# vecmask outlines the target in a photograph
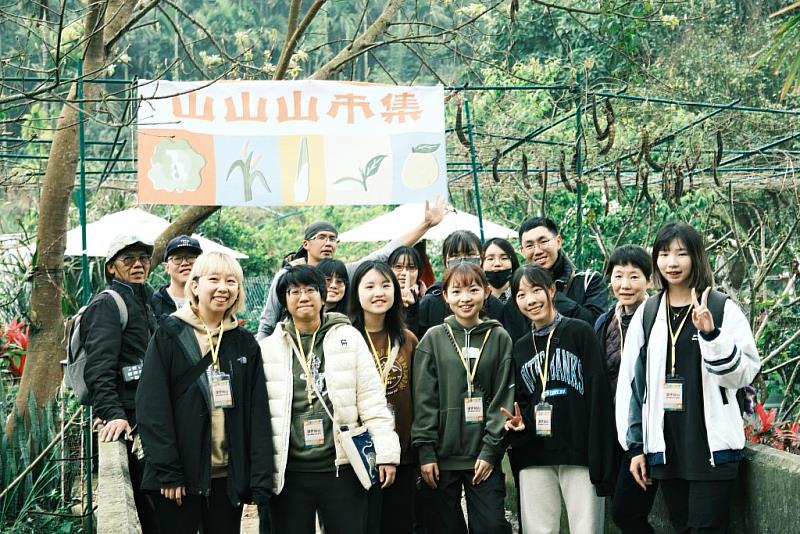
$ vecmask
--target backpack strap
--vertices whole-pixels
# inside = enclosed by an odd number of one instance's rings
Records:
[[[125,330],[128,322],[128,312],[127,307],[122,297],[116,290],[108,288],[100,292],[110,295],[113,299],[117,305],[120,318],[120,323],[122,330]]]
[[[643,346],[648,346],[650,334],[654,325],[663,293],[659,293],[651,296],[645,301],[643,315],[643,322],[644,342]]]

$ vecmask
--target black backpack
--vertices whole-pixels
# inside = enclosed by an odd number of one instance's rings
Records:
[[[643,316],[644,347],[648,345],[650,334],[655,322],[661,300],[662,293],[648,297],[644,305]],[[712,315],[715,327],[721,326],[724,318],[724,310],[726,302],[729,298],[725,293],[712,289],[709,293],[707,305]],[[741,413],[753,413],[748,408],[746,388],[741,388],[736,392],[736,397]],[[720,385],[720,389],[725,403],[727,403],[727,398],[724,393],[723,389]]]

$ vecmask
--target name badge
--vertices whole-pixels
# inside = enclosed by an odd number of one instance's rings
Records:
[[[303,423],[304,437],[304,444],[306,448],[312,448],[322,446],[325,440],[323,424],[323,420],[320,418],[312,418],[308,419],[304,419]]]
[[[552,414],[553,410],[552,405],[546,402],[541,402],[535,406],[535,415],[536,435],[542,437],[552,437]]]
[[[684,410],[684,403],[683,399],[684,393],[684,381],[682,377],[673,377],[667,378],[664,387],[664,410],[669,411],[680,412]]]
[[[230,375],[223,372],[214,372],[209,376],[209,381],[213,404],[214,408],[233,408],[234,406],[230,381]]]
[[[483,402],[482,396],[473,394],[473,396],[468,395],[464,397],[464,414],[465,422],[471,424],[478,423],[482,423],[484,419]]]

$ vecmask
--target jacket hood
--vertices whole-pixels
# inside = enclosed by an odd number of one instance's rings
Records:
[[[173,315],[193,328],[197,332],[203,335],[207,335],[206,326],[187,302],[187,303],[171,315]],[[234,315],[230,315],[222,322],[222,331],[226,332],[235,329],[239,325]],[[213,336],[219,329],[215,327],[210,329]]]
[[[496,320],[487,318],[471,329],[464,328],[456,319],[454,315],[451,315],[445,318],[445,323],[449,325],[453,330],[455,332],[465,332],[469,330],[471,335],[478,334],[484,332],[490,328],[502,327],[501,323]]]
[[[333,327],[340,324],[351,324],[347,316],[343,314],[335,312],[328,312],[323,314],[322,322],[316,336],[319,343],[324,339],[326,333]],[[293,336],[295,327],[293,321],[290,316],[282,323],[283,329],[285,332]]]

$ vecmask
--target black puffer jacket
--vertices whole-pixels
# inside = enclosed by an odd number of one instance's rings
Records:
[[[145,284],[129,284],[115,279],[107,286],[121,295],[128,312],[128,321],[125,330],[121,330],[119,309],[112,296],[104,293],[95,296],[84,313],[81,322],[81,338],[86,351],[86,363],[84,371],[84,379],[92,397],[95,416],[105,421],[116,419],[127,419],[132,426],[136,423],[134,413],[137,381],[124,383],[121,368],[139,364],[143,361],[150,337],[156,328],[156,322],[149,305],[150,290]]]
[[[431,327],[443,324],[445,318],[453,314],[449,306],[445,301],[442,292],[442,283],[437,280],[428,290],[425,295],[418,303],[418,307],[416,321],[416,330],[411,329],[420,340]],[[494,296],[490,295],[485,306],[485,311],[488,317],[500,321],[503,311],[503,304]]]
[[[201,358],[199,345],[191,326],[173,315],[164,320],[148,347],[142,378],[136,400],[140,431],[146,462],[141,488],[151,490],[184,485],[190,495],[208,495],[210,491],[211,471],[211,400],[208,381],[205,372],[182,392],[175,391],[175,387]],[[225,409],[225,440],[228,453],[227,484],[229,500],[237,506],[244,501],[266,505],[273,490],[273,460],[272,439],[265,381],[259,347],[251,333],[240,327],[224,333],[219,354],[220,370],[230,374],[234,408]]]
[[[151,306],[154,314],[160,324],[164,319],[176,311],[177,307],[174,301],[167,291],[167,286],[163,286],[154,293],[151,299]]]

